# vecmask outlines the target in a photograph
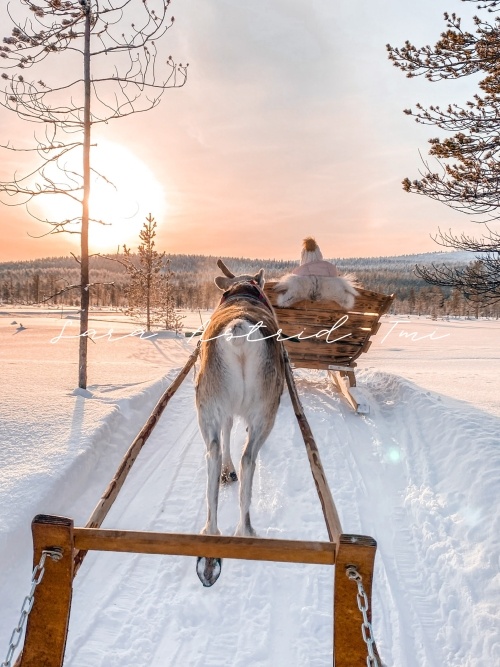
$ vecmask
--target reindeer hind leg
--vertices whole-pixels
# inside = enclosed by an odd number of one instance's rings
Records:
[[[217,511],[222,458],[220,443],[218,438],[212,438],[207,446],[206,458],[207,462],[207,519],[206,524],[200,533],[210,535],[220,535],[217,525]],[[212,586],[220,576],[222,564],[222,559],[218,558],[201,556],[197,558],[196,567],[197,574],[204,587],[208,587]]]
[[[256,534],[252,526],[250,518],[250,508],[252,493],[253,480],[256,464],[256,460],[261,447],[271,430],[274,422],[274,415],[272,419],[268,419],[266,423],[256,426],[249,424],[248,429],[248,438],[242,456],[240,466],[240,518],[238,526],[234,536],[255,536]]]
[[[219,438],[212,438],[207,446],[206,458],[207,466],[207,487],[206,491],[207,513],[207,517],[206,524],[202,531],[202,534],[215,535],[220,535],[217,525],[217,512],[219,492],[219,481],[221,473],[221,465],[222,463],[221,450]]]
[[[230,447],[230,439],[233,422],[233,417],[228,417],[224,423],[222,431],[222,472],[220,480],[222,484],[227,484],[238,480],[234,465],[231,458]]]

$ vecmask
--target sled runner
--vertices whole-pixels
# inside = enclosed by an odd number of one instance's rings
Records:
[[[389,309],[394,299],[394,295],[386,295],[360,288],[353,308],[348,311],[343,310],[333,301],[320,302],[300,301],[290,307],[280,308],[276,306],[277,295],[274,291],[276,282],[270,281],[265,284],[265,291],[274,307],[279,324],[283,331],[284,344],[293,368],[323,369],[327,371],[330,378],[355,410],[360,413],[369,413],[369,407],[356,388],[355,368],[357,358],[371,347],[371,339],[381,327],[380,319]]]

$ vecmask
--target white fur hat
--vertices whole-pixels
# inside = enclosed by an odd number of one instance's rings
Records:
[[[300,265],[306,264],[310,262],[314,262],[323,260],[323,256],[319,247],[316,242],[314,238],[308,237],[303,240],[303,248],[302,246]]]

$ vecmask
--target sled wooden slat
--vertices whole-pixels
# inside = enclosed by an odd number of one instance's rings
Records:
[[[363,290],[357,290],[361,292],[361,294],[356,300],[354,307],[352,309],[352,313],[374,313],[380,316],[386,313],[390,306],[393,300],[393,295],[389,295],[379,294],[375,292],[370,292]]]
[[[389,307],[392,300],[392,295],[387,295],[369,290],[358,288],[359,294],[353,307],[350,312],[384,314]],[[336,312],[343,314],[346,312],[335,302],[313,302],[306,300],[295,303],[286,310],[291,310],[306,311],[319,314],[324,313],[324,308],[325,304],[330,304],[330,308]],[[277,294],[272,290],[278,281],[268,281],[265,286],[265,291],[273,306],[276,306]],[[387,299],[391,300],[387,304]]]
[[[346,356],[350,358],[362,348],[366,341],[355,341],[351,342],[347,339],[337,342],[327,343],[323,340],[313,339],[299,342],[287,341],[286,343],[287,347],[290,351],[294,351],[296,355],[306,354],[313,354],[327,357],[336,356]]]
[[[306,368],[319,370],[327,368],[332,365],[349,369],[350,357],[339,357],[335,359],[335,364],[331,364],[331,359],[328,357],[320,355],[304,355],[289,353],[289,357],[292,367]],[[356,367],[355,363],[351,366]],[[298,364],[294,364],[296,360]]]
[[[139,453],[152,432],[165,408],[193,366],[199,354],[199,346],[197,346],[182,369],[163,394],[153,410],[148,420],[126,452],[115,475],[106,489],[86,524],[86,528],[96,528],[100,527],[125,481]],[[75,553],[75,575],[85,557],[85,551],[80,550]]]
[[[298,320],[304,329],[310,329],[310,333],[315,333],[321,329],[330,329],[333,325],[342,326],[346,315],[345,311],[336,310],[329,308],[326,312],[316,313],[312,313],[307,310],[299,311],[288,308],[278,309],[276,306],[276,310],[279,314],[280,325],[287,322],[287,328],[292,324],[296,324]],[[348,327],[355,328],[370,328],[377,322],[379,317],[377,313],[366,314],[354,313],[350,313],[346,323]],[[292,331],[288,335],[298,335],[300,330]]]
[[[316,331],[310,330],[300,334],[300,338],[288,337],[291,340],[284,340],[290,348],[301,349],[305,350],[308,345],[320,345],[322,349],[326,344],[331,350],[333,345],[340,345],[345,344],[350,345],[354,344],[363,345],[368,335],[373,335],[371,328],[367,328],[359,329],[355,328],[341,327],[332,331],[319,327],[315,327]]]
[[[345,319],[346,312],[332,303],[326,310],[308,309],[299,310],[295,308],[280,308],[283,318],[287,318],[291,320],[295,320],[300,312],[301,319],[312,324],[330,324],[330,326],[342,318]],[[349,321],[354,324],[361,326],[365,324],[369,324],[377,319],[378,313],[358,313],[350,311]],[[273,307],[278,308],[278,306]]]
[[[319,318],[309,318],[307,314],[298,318],[296,313],[288,313],[284,315],[280,313],[279,325],[282,330],[281,337],[282,339],[286,338],[304,340],[316,338],[320,340],[332,340],[346,333],[358,333],[366,336],[368,333],[372,332],[379,320],[378,316],[364,317],[357,322],[353,322],[350,318],[346,321],[345,314],[341,317],[332,316],[332,318],[326,317],[322,320]]]
[[[337,350],[339,354],[331,354],[335,351],[334,349],[325,351],[324,347],[314,347],[310,346],[306,349],[295,346],[288,346],[288,352],[291,358],[293,357],[296,367],[301,367],[300,360],[319,360],[323,361],[323,368],[328,368],[328,365],[342,363],[338,360],[341,358],[345,360],[344,365],[349,365],[354,356],[354,354],[361,350],[361,344],[354,348],[344,348],[341,350]],[[299,363],[295,362],[299,359]]]
[[[290,359],[291,363],[294,363],[294,367],[301,368],[307,368],[320,370],[324,369],[330,365],[331,359],[325,356],[312,354],[306,355],[295,355],[290,354]],[[336,362],[340,364],[344,363],[346,369],[350,369],[349,363],[351,358],[349,357],[341,357],[336,359]],[[340,359],[344,359],[344,362],[341,362]]]
[[[290,352],[290,359],[293,359],[294,367],[299,368],[303,367],[303,361],[316,361],[321,363],[320,368],[326,369],[333,361],[337,364],[340,358],[347,360],[343,363],[348,367],[350,365],[352,360],[356,358],[354,353],[348,354],[345,349],[337,355],[326,355],[321,351],[310,347],[306,352]],[[359,345],[354,352],[361,354],[363,349]]]
[[[76,547],[82,550],[93,550],[153,554],[216,557],[253,560],[331,565],[335,563],[335,545],[329,542],[321,542],[239,537],[124,531],[101,529],[75,528],[74,533]]]
[[[285,331],[279,336],[283,341],[288,343],[290,347],[296,346],[300,344],[304,347],[306,343],[326,345],[329,347],[334,344],[341,344],[364,343],[367,337],[374,334],[374,330],[378,327],[375,321],[370,327],[360,327],[350,326],[349,323],[336,328],[321,325],[305,326],[296,336],[292,336],[292,332]]]
[[[73,521],[67,518],[36,515],[32,524],[34,566],[38,564],[43,550],[55,547],[62,549],[62,558],[56,562],[48,556],[45,561],[45,569],[40,584],[36,587],[33,606],[28,618],[24,648],[16,663],[21,667],[59,667],[63,665],[72,594],[73,566]]]

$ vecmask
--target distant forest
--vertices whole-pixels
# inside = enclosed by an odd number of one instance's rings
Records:
[[[412,272],[416,263],[442,262],[446,256],[440,253],[394,257],[333,259],[342,274],[353,274],[364,288],[388,294],[394,293],[397,297],[391,310],[392,314],[413,314],[435,317],[483,317],[500,318],[500,304],[485,306],[467,301],[457,291],[427,285]],[[78,306],[80,293],[75,289],[56,294],[69,286],[79,283],[79,268],[73,256],[0,263],[0,304],[36,304]],[[176,291],[176,307],[193,310],[214,308],[221,294],[214,284],[214,277],[219,274],[216,257],[198,255],[168,254]],[[91,257],[91,306],[96,307],[108,307],[120,309],[127,307],[125,288],[129,278],[123,266],[113,260],[114,255]],[[298,261],[269,260],[223,257],[224,261],[235,274],[256,272],[263,266],[268,280],[278,278],[297,266]],[[466,265],[462,253],[457,253],[456,265]],[[450,261],[448,252],[445,261]]]

